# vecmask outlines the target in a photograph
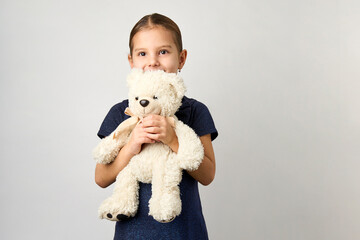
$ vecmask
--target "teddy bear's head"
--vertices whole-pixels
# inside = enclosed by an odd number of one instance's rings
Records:
[[[129,107],[133,115],[143,118],[150,114],[156,114],[164,116],[173,116],[181,105],[181,101],[185,93],[186,89],[182,79],[177,73],[166,73],[163,71],[145,71],[138,69],[132,69],[127,79],[129,90]]]

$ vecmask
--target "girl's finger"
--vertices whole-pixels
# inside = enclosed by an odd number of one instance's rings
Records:
[[[146,135],[147,137],[151,139],[157,141],[155,142],[159,142],[162,141],[162,137],[161,139],[162,135],[160,134],[152,134],[150,133]]]
[[[147,127],[143,129],[145,130],[144,131],[148,133],[160,133],[161,129],[158,127]]]
[[[155,140],[148,137],[145,137],[142,139],[142,143],[155,143]]]

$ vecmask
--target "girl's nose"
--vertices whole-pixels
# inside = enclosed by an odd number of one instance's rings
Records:
[[[154,67],[159,66],[159,62],[157,56],[153,56],[149,59],[149,63],[148,66],[150,67]]]
[[[141,100],[140,101],[140,105],[144,107],[146,107],[149,103],[149,101],[145,99]]]

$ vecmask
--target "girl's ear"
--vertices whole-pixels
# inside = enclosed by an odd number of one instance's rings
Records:
[[[186,61],[187,55],[187,50],[185,49],[181,51],[179,57],[179,69],[180,71],[183,67]]]
[[[128,61],[131,68],[133,68],[133,64],[134,66],[132,56],[129,54],[128,55]]]

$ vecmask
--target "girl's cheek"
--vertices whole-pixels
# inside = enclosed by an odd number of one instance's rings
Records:
[[[133,64],[134,69],[135,68],[139,68],[144,69],[145,65],[140,61],[134,61]]]

